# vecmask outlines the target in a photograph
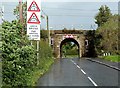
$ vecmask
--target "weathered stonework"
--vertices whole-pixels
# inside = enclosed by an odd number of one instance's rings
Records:
[[[85,44],[86,36],[85,38],[86,30],[54,30],[52,31],[51,32],[51,37],[53,41],[53,48],[54,54],[56,58],[60,58],[61,57],[60,50],[61,42],[65,40],[67,38],[64,36],[68,35],[72,35],[73,36],[72,40],[73,38],[76,42],[77,40],[77,42],[79,46],[79,56],[81,57],[85,56],[85,51],[86,49]]]

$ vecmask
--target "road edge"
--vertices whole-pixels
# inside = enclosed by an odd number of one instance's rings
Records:
[[[86,58],[86,60],[87,60],[101,64],[114,69],[120,71],[120,69],[114,66],[112,66],[110,65],[97,60],[89,59],[91,58]]]

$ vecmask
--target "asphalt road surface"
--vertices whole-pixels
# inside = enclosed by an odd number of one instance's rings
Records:
[[[48,72],[41,78],[38,81],[37,86],[118,86],[118,71],[116,70],[105,66],[94,62],[92,62],[83,58],[81,59],[76,58],[74,59],[61,59],[55,62]]]

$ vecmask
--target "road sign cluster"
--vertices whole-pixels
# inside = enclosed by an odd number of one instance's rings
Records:
[[[30,40],[40,40],[40,22],[41,24],[40,19],[41,15],[40,17],[41,13],[40,9],[41,5],[41,0],[27,0],[27,35],[28,35]]]

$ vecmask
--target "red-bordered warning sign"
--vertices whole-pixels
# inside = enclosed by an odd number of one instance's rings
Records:
[[[40,10],[36,2],[34,0],[29,7],[28,10],[29,11],[31,11],[34,12],[32,11],[36,12],[40,12]]]
[[[36,14],[34,13],[33,12],[27,23],[36,24],[40,24],[40,22]]]
[[[65,35],[64,38],[74,38],[74,36],[72,35]]]

